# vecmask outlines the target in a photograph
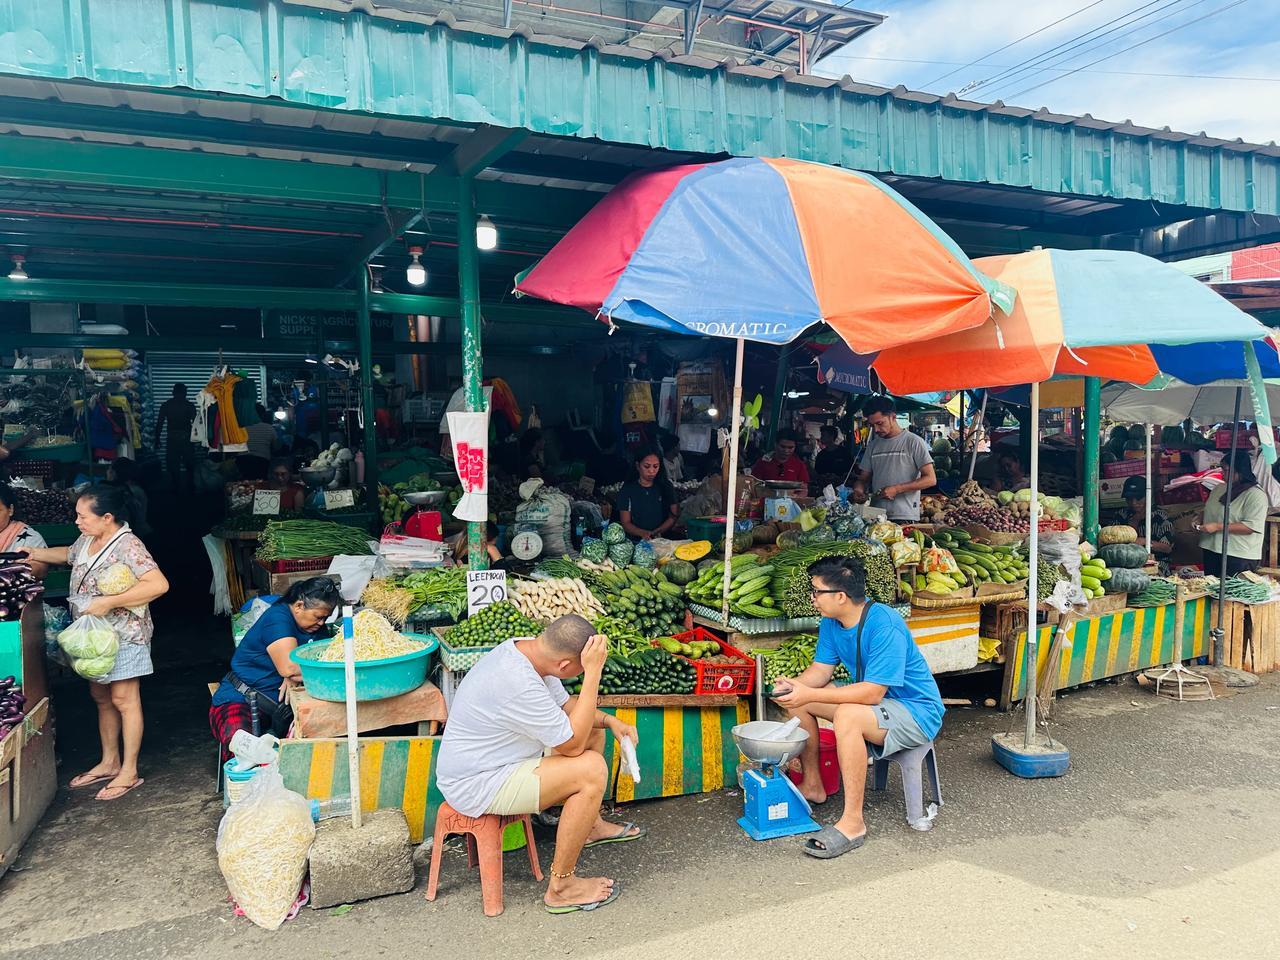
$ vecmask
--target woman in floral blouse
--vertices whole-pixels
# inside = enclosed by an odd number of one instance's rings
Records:
[[[72,566],[70,604],[76,615],[102,617],[116,630],[120,648],[109,674],[90,683],[90,691],[97,706],[102,753],[100,763],[70,780],[72,789],[103,783],[96,800],[116,800],[143,783],[136,770],[143,731],[140,678],[153,672],[150,651],[153,627],[149,603],[166,593],[170,585],[143,544],[130,530],[128,496],[124,487],[93,487],[78,497],[75,522],[82,534],[71,546],[25,550],[32,562]],[[131,584],[121,592],[121,583]]]

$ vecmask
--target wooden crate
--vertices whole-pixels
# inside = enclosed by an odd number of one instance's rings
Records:
[[[1262,604],[1247,604],[1228,600],[1223,611],[1223,665],[1258,674],[1272,672],[1280,667],[1280,601]],[[1214,599],[1210,623],[1217,624],[1217,601]]]
[[[1265,530],[1263,566],[1270,568],[1280,567],[1280,516],[1267,516]]]

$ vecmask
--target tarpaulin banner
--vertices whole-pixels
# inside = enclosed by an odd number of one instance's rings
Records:
[[[447,418],[456,471],[464,493],[453,510],[455,518],[468,521],[481,522],[488,519],[487,488],[489,417],[488,412],[449,412]]]

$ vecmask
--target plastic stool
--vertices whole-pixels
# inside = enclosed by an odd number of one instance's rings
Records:
[[[877,791],[886,790],[890,763],[898,764],[902,776],[908,823],[914,830],[927,831],[932,827],[932,816],[926,812],[924,798],[924,770],[927,765],[932,787],[932,793],[938,807],[943,806],[934,742],[930,742],[883,757],[874,759],[872,788]]]
[[[543,878],[534,841],[530,814],[504,816],[489,814],[478,817],[469,817],[460,814],[446,802],[442,802],[437,815],[426,899],[433,902],[436,898],[444,841],[449,835],[464,834],[467,839],[469,867],[479,866],[485,915],[491,917],[500,915],[503,911],[503,832],[509,824],[523,821],[530,865],[535,879],[541,883]]]

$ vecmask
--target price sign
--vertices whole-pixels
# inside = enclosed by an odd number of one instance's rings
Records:
[[[278,515],[280,511],[280,504],[281,492],[273,490],[258,490],[254,492],[253,515]]]
[[[324,497],[324,510],[332,510],[355,506],[354,492],[350,489],[339,489],[337,490],[325,490],[323,495]]]
[[[583,493],[585,495],[589,496],[594,492],[595,486],[595,481],[592,477],[584,476],[579,481],[579,488]]]
[[[468,606],[468,615],[472,616],[492,604],[505,600],[507,596],[506,570],[468,570],[466,578]]]

